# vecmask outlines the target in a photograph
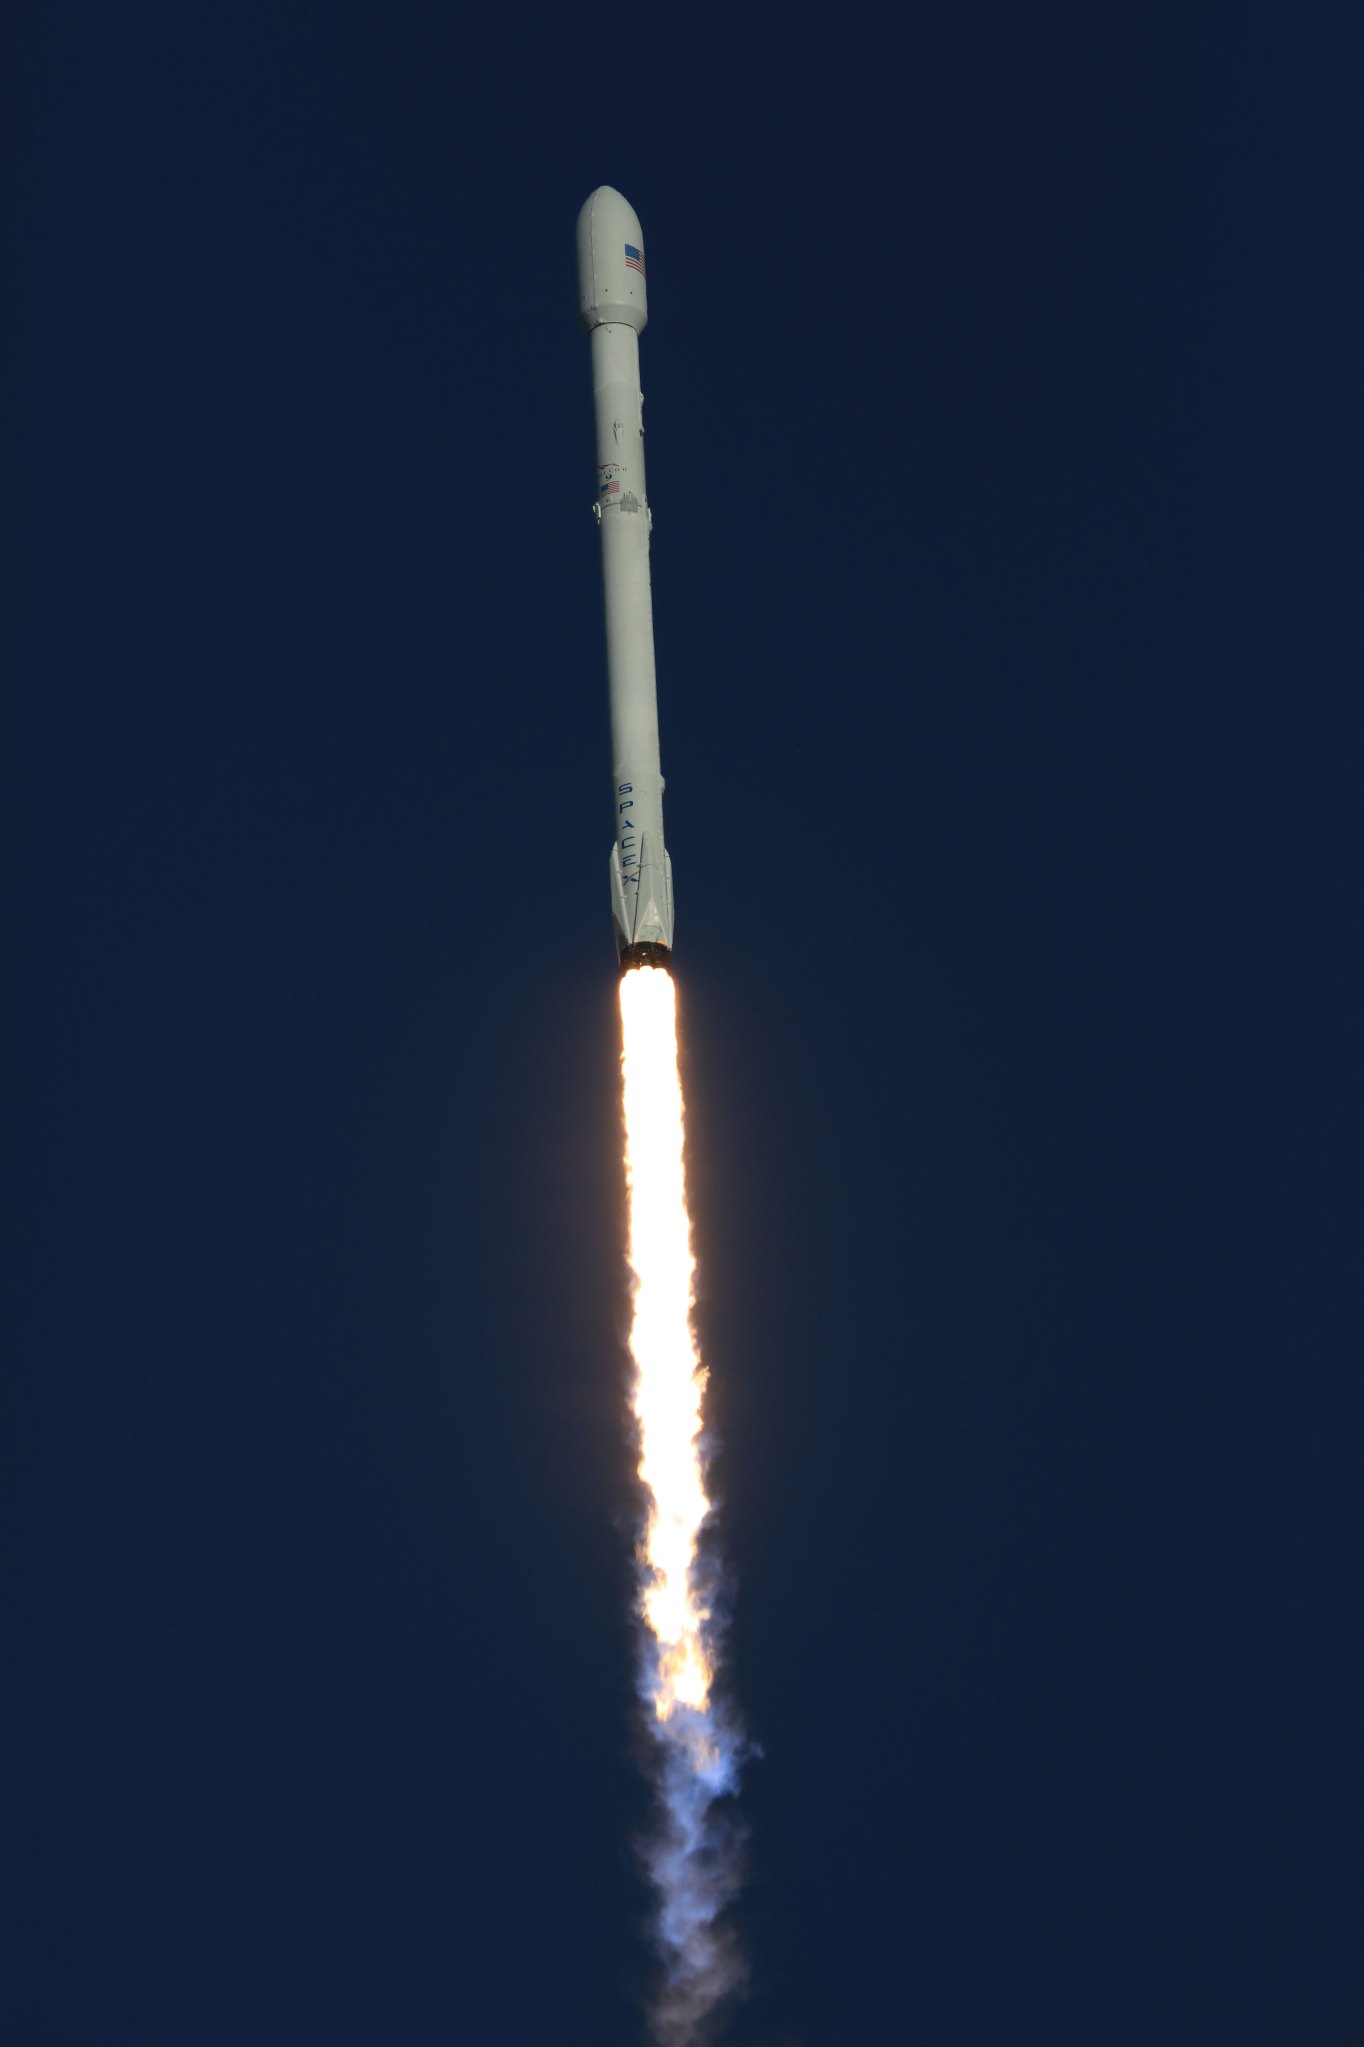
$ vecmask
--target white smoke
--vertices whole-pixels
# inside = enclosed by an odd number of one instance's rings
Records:
[[[661,1966],[661,1980],[649,2016],[658,2047],[698,2047],[712,2035],[714,2022],[743,1995],[747,1980],[746,1961],[726,1911],[743,1883],[744,1830],[734,1802],[742,1765],[752,1754],[733,1715],[712,1691],[703,1710],[678,1704],[665,1722],[653,1711],[659,1684],[657,1645],[645,1631],[641,1651],[641,1691],[657,1796],[657,1818],[640,1851],[657,1899],[653,1931]]]

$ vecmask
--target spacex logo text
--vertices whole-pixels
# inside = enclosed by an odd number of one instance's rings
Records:
[[[618,786],[618,796],[627,799],[618,803],[620,865],[624,869],[634,866],[636,857],[636,838],[632,819],[624,815],[634,808],[631,782]],[[637,876],[622,877],[637,883]]]

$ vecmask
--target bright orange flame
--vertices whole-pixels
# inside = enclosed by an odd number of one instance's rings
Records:
[[[713,1671],[706,1637],[709,1613],[698,1601],[691,1577],[700,1529],[709,1509],[699,1448],[705,1373],[699,1362],[691,1326],[694,1270],[683,1168],[683,1108],[677,1056],[675,987],[668,971],[644,968],[628,972],[620,982],[627,1182],[629,1191],[629,1262],[637,1279],[630,1347],[636,1370],[633,1400],[640,1437],[640,1475],[649,1496],[644,1548],[643,1613],[658,1654],[651,1704],[659,1720],[667,1722],[678,1704],[705,1713]]]

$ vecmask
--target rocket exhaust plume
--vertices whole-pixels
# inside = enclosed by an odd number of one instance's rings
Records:
[[[638,1435],[645,1521],[639,1551],[640,1689],[659,1796],[658,1821],[644,1853],[656,1896],[655,1932],[664,1974],[651,2019],[660,2047],[696,2047],[721,2005],[742,1986],[743,1965],[723,1916],[738,1884],[737,1833],[722,1803],[735,1789],[744,1746],[715,1693],[716,1625],[699,1546],[710,1511],[702,1446],[704,1383],[691,1322],[694,1268],[683,1164],[683,1105],[678,1066],[675,989],[670,970],[674,919],[672,870],[664,839],[649,562],[651,517],[645,487],[638,339],[647,319],[644,244],[638,217],[620,193],[602,186],[584,203],[577,228],[580,316],[591,340],[597,452],[596,516],[601,536],[612,741],[615,838],[610,858],[611,905],[622,972],[620,995],[630,1264],[634,1277],[632,1408]]]
[[[710,1509],[701,1447],[703,1374],[691,1325],[694,1267],[684,1181],[682,1096],[678,1069],[674,983],[668,971],[643,965],[622,975],[620,992],[630,1263],[636,1282],[630,1346],[634,1369],[633,1401],[647,1516],[639,1557],[643,1629],[639,1685],[657,1763],[661,1813],[645,1855],[658,1897],[657,1933],[666,1979],[654,2011],[655,2034],[670,2047],[700,2039],[708,2016],[743,1985],[742,1961],[720,1916],[738,1886],[737,1845],[714,1806],[737,1788],[741,1740],[714,1694],[715,1622],[697,1576],[698,1542]]]

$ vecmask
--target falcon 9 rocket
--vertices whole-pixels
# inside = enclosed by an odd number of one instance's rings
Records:
[[[673,942],[672,870],[664,840],[649,553],[652,520],[646,496],[638,338],[647,321],[647,299],[643,235],[635,211],[619,192],[605,185],[593,192],[580,211],[577,227],[580,315],[591,341],[595,412],[597,471],[595,513],[601,534],[607,657],[612,739],[615,840],[609,861],[612,910],[622,972],[643,964],[668,966]]]

